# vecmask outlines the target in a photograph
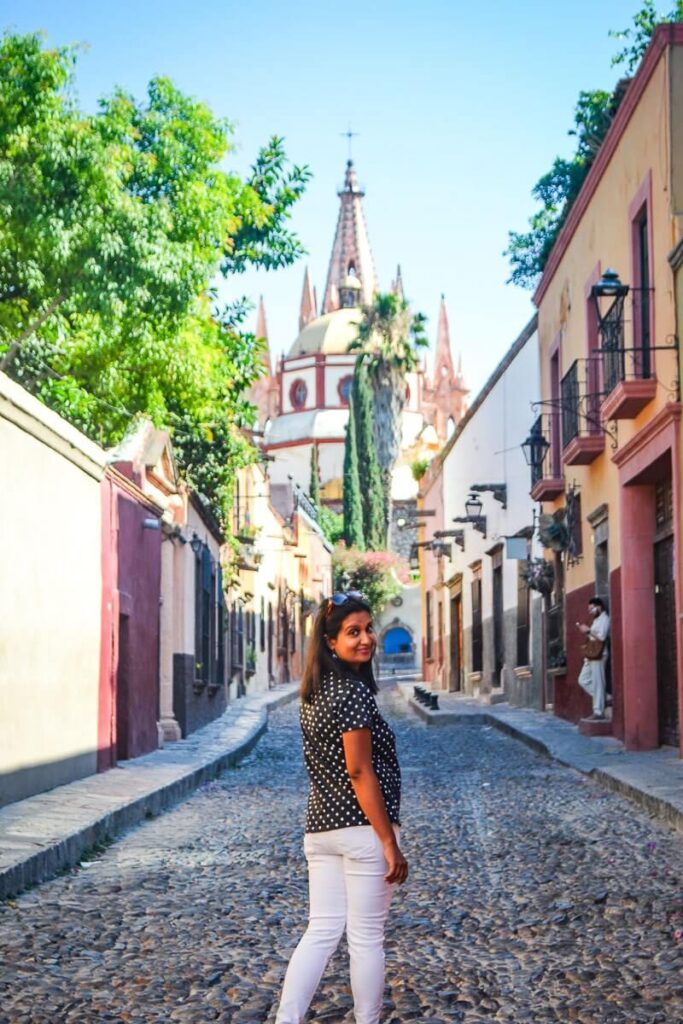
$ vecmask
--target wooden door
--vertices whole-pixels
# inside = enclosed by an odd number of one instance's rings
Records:
[[[654,546],[655,583],[656,664],[658,703],[659,737],[660,743],[679,746],[679,728],[677,678],[677,654],[674,579],[674,549],[673,534],[656,542]]]
[[[449,688],[451,692],[461,691],[462,667],[462,597],[459,593],[450,599],[450,669]]]
[[[503,601],[503,574],[502,563],[493,568],[493,616],[494,638],[494,674],[493,685],[497,687],[501,685],[504,662],[504,624]]]
[[[116,752],[117,760],[124,760],[130,757],[130,714],[129,669],[129,616],[120,614],[119,618],[118,645],[118,660],[116,680]]]

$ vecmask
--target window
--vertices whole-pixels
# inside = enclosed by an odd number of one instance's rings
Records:
[[[517,643],[516,666],[529,666],[529,616],[530,596],[526,581],[522,574],[529,563],[520,560],[517,587]]]
[[[433,657],[433,646],[432,623],[432,595],[431,591],[426,591],[426,658],[430,661]]]
[[[637,375],[648,379],[651,374],[651,357],[650,353],[651,333],[650,270],[649,237],[647,205],[641,211],[633,224],[634,254],[634,262],[636,282],[633,299],[634,305],[634,347],[638,350],[635,354]]]
[[[265,611],[265,601],[264,597],[261,597],[260,602],[259,631],[259,644],[261,653],[266,651],[266,634]]]
[[[306,404],[308,390],[305,381],[299,377],[291,385],[289,394],[291,403],[294,409],[298,410],[304,408]]]
[[[219,570],[207,546],[203,544],[195,559],[195,684],[202,686],[216,682],[219,672],[219,663],[222,659],[220,648],[222,641],[222,618],[219,614],[218,605],[218,591],[222,586]]]
[[[483,672],[483,636],[482,613],[482,593],[481,566],[480,564],[473,569],[474,577],[471,584],[472,618],[472,672]]]
[[[550,417],[551,469],[553,478],[559,478],[561,474],[560,419],[560,375],[559,348],[550,358],[550,373],[551,413]]]
[[[582,532],[581,495],[577,490],[569,489],[566,494],[566,523],[569,539],[568,555],[570,563],[577,561],[583,556]]]
[[[342,378],[341,378],[338,384],[338,392],[342,405],[348,405],[350,401],[351,392],[353,384],[353,375],[348,375]]]

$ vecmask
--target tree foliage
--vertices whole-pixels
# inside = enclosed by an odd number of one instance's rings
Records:
[[[429,345],[425,330],[426,318],[422,313],[413,314],[407,301],[396,293],[376,294],[372,304],[362,307],[357,338],[348,348],[357,351],[372,390],[372,408],[375,449],[382,476],[385,513],[385,535],[388,534],[391,504],[391,482],[392,472],[400,451],[403,412],[406,393],[406,375],[418,368],[419,349]]]
[[[342,576],[346,574],[349,578],[349,589],[358,590],[366,596],[373,611],[377,616],[385,608],[391,599],[401,592],[401,584],[410,582],[410,574],[407,564],[398,555],[385,551],[372,552],[340,546],[335,549],[333,556],[333,569],[335,577],[335,590],[340,589]]]
[[[319,461],[318,446],[314,443],[311,450],[310,471],[309,497],[319,510],[321,506],[320,474]]]
[[[677,0],[672,8],[666,13],[659,12],[653,0],[645,0],[643,7],[633,16],[633,25],[623,30],[609,32],[612,37],[624,41],[625,45],[612,59],[612,66],[624,66],[625,73],[630,76],[634,74],[640,62],[658,24],[683,22],[683,0]]]
[[[142,103],[119,89],[101,101],[95,116],[80,112],[71,93],[76,52],[73,48],[48,49],[39,35],[5,35],[0,42],[0,366],[90,436],[106,446],[119,440],[134,415],[143,413],[172,431],[182,468],[222,518],[234,466],[250,457],[250,447],[239,429],[254,422],[246,391],[261,372],[259,342],[241,328],[247,308],[243,301],[220,306],[212,283],[218,274],[238,274],[248,266],[276,267],[288,265],[301,253],[301,245],[286,222],[309,177],[307,168],[288,167],[281,138],[274,138],[261,150],[246,180],[222,169],[232,134],[230,123],[215,117],[206,105],[182,94],[167,78],[153,78]]]
[[[550,171],[539,180],[532,190],[533,197],[539,201],[541,207],[531,216],[527,232],[509,232],[509,244],[505,254],[509,258],[511,270],[510,281],[523,287],[535,289],[551,251],[592,164],[623,97],[630,76],[635,73],[658,24],[683,21],[683,0],[677,0],[667,13],[659,12],[653,0],[646,0],[634,16],[632,26],[623,30],[610,32],[610,36],[622,41],[624,45],[612,59],[612,66],[623,66],[626,78],[618,83],[612,94],[600,90],[581,92],[575,112],[574,127],[568,132],[577,138],[576,151],[570,159],[557,157]]]
[[[623,87],[618,87],[613,94],[600,90],[580,93],[574,116],[574,127],[567,133],[577,139],[574,155],[569,159],[557,157],[549,171],[539,179],[532,190],[532,195],[540,204],[540,209],[530,217],[528,232],[510,232],[507,253],[511,268],[510,282],[526,288],[535,288],[557,238],[595,158],[623,95]]]
[[[355,417],[350,413],[348,420],[346,431],[343,474],[343,509],[344,539],[348,547],[356,547],[363,550],[365,546],[363,528],[362,507],[357,449]]]
[[[370,550],[381,550],[386,548],[387,540],[386,524],[387,520],[387,513],[384,506],[384,491],[381,473],[375,447],[371,391],[363,361],[358,359],[355,369],[353,385],[351,393],[350,414],[354,417],[356,426],[356,444],[357,456],[362,466],[362,473],[359,471],[363,524],[365,547]]]

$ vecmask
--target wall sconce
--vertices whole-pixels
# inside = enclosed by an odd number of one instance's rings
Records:
[[[546,455],[550,447],[550,443],[542,433],[541,420],[539,419],[532,428],[528,437],[521,445],[526,462],[534,472],[540,474],[542,470]]]
[[[500,502],[503,509],[507,509],[507,487],[506,483],[485,483],[483,484],[475,484],[471,485],[470,490],[473,494],[487,492],[492,492],[494,500]]]
[[[465,511],[467,516],[471,519],[477,519],[481,517],[483,509],[483,504],[480,498],[474,494],[470,494],[469,498],[465,501]]]
[[[455,530],[449,530],[435,531],[434,537],[437,538],[452,537],[456,545],[464,552],[465,548],[465,531],[461,529],[457,529]]]
[[[192,550],[195,556],[199,556],[200,552],[201,552],[204,545],[202,541],[199,537],[196,532],[194,532],[190,544]]]

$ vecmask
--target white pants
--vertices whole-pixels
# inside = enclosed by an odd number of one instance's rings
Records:
[[[383,880],[388,869],[381,841],[371,826],[356,826],[318,833],[306,833],[303,846],[309,870],[310,915],[308,927],[292,956],[286,974],[276,1024],[301,1024],[330,957],[335,950],[346,927],[350,959],[350,974],[356,1024],[375,1024],[379,1021],[384,989],[384,928],[393,887]]]
[[[593,698],[593,714],[604,714],[605,708],[605,691],[606,685],[605,658],[598,659],[585,659],[578,680],[580,686]]]

